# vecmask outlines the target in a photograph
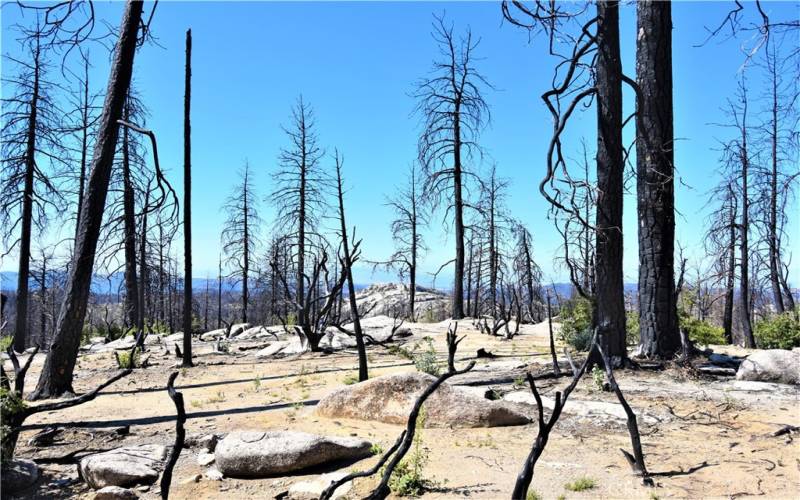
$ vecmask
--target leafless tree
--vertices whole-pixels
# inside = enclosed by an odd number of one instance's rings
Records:
[[[406,316],[409,320],[416,321],[415,300],[418,265],[418,260],[427,250],[421,232],[422,228],[428,224],[428,213],[425,206],[421,202],[421,195],[417,177],[417,166],[413,163],[409,170],[407,184],[392,197],[387,200],[387,205],[392,208],[395,216],[391,223],[392,238],[395,246],[395,251],[387,261],[373,263],[375,267],[383,267],[388,270],[393,269],[397,271],[401,279],[408,279],[408,284],[409,295]]]
[[[255,192],[255,188],[249,164],[246,162],[240,173],[240,183],[235,186],[224,207],[227,217],[222,234],[223,251],[227,264],[234,268],[234,273],[242,285],[242,322],[248,322],[249,287],[250,272],[253,266],[260,241],[258,235],[262,224],[257,205],[258,201]]]
[[[184,203],[183,207],[184,257],[184,273],[183,352],[182,367],[189,367],[193,366],[192,357],[192,247],[191,202],[191,77],[192,73],[191,68],[192,34],[190,28],[186,33],[185,89],[184,102]],[[182,410],[182,395],[179,406],[174,390],[169,393],[178,407],[179,415]]]
[[[37,19],[37,26],[30,30],[22,29],[23,50],[28,59],[24,60],[6,57],[7,61],[18,67],[18,73],[5,79],[3,84],[13,91],[3,99],[2,126],[2,176],[0,180],[0,223],[7,253],[18,247],[19,256],[14,347],[20,352],[25,349],[29,333],[28,318],[31,245],[34,230],[42,232],[48,221],[48,214],[58,210],[64,199],[56,182],[58,171],[66,169],[69,160],[63,142],[63,115],[56,96],[59,87],[49,80],[50,67],[41,42],[41,21]]]
[[[424,176],[424,193],[431,206],[445,206],[445,220],[453,216],[455,245],[453,307],[452,315],[454,319],[464,318],[464,280],[465,256],[464,211],[470,206],[466,198],[468,180],[476,175],[467,168],[467,161],[482,151],[477,141],[481,131],[490,119],[489,109],[483,97],[483,90],[491,87],[487,81],[477,70],[475,54],[479,41],[468,28],[462,37],[456,37],[453,26],[446,23],[443,16],[434,16],[433,37],[441,53],[441,59],[434,62],[432,76],[417,82],[414,96],[417,100],[417,112],[423,123],[418,149]]]

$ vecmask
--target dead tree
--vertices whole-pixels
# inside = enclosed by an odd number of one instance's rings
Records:
[[[352,268],[359,255],[358,250],[361,241],[355,243],[355,227],[352,234],[353,240],[353,253],[348,238],[347,227],[343,200],[344,196],[342,176],[342,166],[345,159],[336,151],[334,156],[336,173],[336,181],[340,228],[340,236],[342,255],[340,262],[348,284],[348,299],[350,307],[351,321],[353,325],[353,331],[356,341],[359,363],[359,381],[365,381],[369,378],[368,373],[367,359],[362,328],[356,298],[355,286],[353,278]]]
[[[421,232],[422,228],[428,224],[428,213],[421,201],[421,193],[418,185],[416,164],[411,165],[406,186],[397,192],[395,196],[388,199],[386,204],[394,211],[395,217],[390,224],[395,251],[387,261],[373,263],[374,267],[383,267],[388,270],[393,269],[397,271],[401,279],[408,279],[409,295],[406,316],[410,321],[416,321],[415,301],[418,261],[427,250]]]
[[[479,43],[468,28],[463,36],[458,39],[454,34],[452,25],[448,26],[442,17],[434,16],[433,31],[432,35],[442,54],[442,59],[434,62],[433,74],[417,83],[414,96],[417,100],[416,110],[424,125],[418,144],[419,160],[423,170],[425,196],[432,206],[445,206],[445,218],[452,213],[454,228],[455,245],[453,303],[452,318],[460,319],[464,318],[464,278],[465,258],[464,211],[469,205],[465,198],[469,178],[475,175],[466,167],[467,161],[481,151],[477,142],[480,132],[490,119],[489,109],[482,95],[483,88],[492,88],[475,66],[475,52]]]
[[[184,240],[184,299],[183,322],[183,367],[193,367],[192,356],[192,244],[191,219],[191,120],[190,116],[191,96],[191,59],[192,41],[191,28],[186,33],[185,89],[184,102],[184,204],[183,208],[184,218],[183,222]],[[171,391],[170,395],[178,406],[178,402],[175,395]]]
[[[174,444],[172,447],[162,475],[160,484],[161,496],[162,500],[167,500],[169,496],[169,490],[171,483],[173,470],[184,446],[186,415],[183,394],[175,390],[174,383],[179,373],[174,371],[169,377],[167,385],[167,391],[176,408],[176,435]]]
[[[709,226],[704,240],[707,255],[712,256],[716,277],[716,281],[721,282],[724,292],[722,323],[724,337],[729,344],[733,344],[733,312],[735,296],[736,264],[736,249],[738,245],[738,196],[735,191],[736,180],[732,178],[726,167],[719,171],[722,176],[722,180],[718,186],[713,189],[711,199],[718,200],[720,205],[714,209],[709,218]]]
[[[455,363],[455,355],[457,351],[458,345],[467,335],[457,338],[458,322],[449,324],[446,338],[448,349],[448,373],[452,373],[456,372]]]
[[[142,20],[143,2],[130,0],[126,4],[120,27],[120,33],[113,60],[89,178],[80,216],[80,225],[65,295],[56,327],[56,335],[44,364],[36,390],[32,395],[33,399],[55,397],[72,390],[72,378],[89,294],[96,247],[100,230],[119,127],[118,122],[122,117],[123,107],[131,78],[139,28]]]
[[[276,188],[271,197],[276,207],[276,228],[285,236],[283,241],[291,247],[294,272],[294,292],[288,300],[294,306],[297,323],[306,335],[315,336],[312,318],[316,313],[307,307],[320,304],[316,299],[317,293],[313,287],[320,285],[319,281],[309,282],[309,277],[318,276],[325,270],[319,265],[322,259],[317,257],[311,266],[307,258],[316,248],[317,254],[326,245],[318,231],[319,220],[327,206],[325,196],[332,182],[320,164],[323,152],[318,144],[313,111],[300,97],[293,110],[291,128],[284,129],[291,145],[282,150],[279,158],[280,168],[273,176]],[[285,274],[287,270],[276,269]]]
[[[13,94],[3,99],[2,127],[2,179],[0,183],[0,221],[6,252],[18,247],[19,257],[16,297],[16,316],[13,345],[19,353],[25,349],[29,331],[28,321],[31,244],[34,230],[42,232],[48,221],[48,212],[59,209],[62,198],[59,188],[54,184],[55,170],[69,165],[61,134],[63,115],[55,95],[59,87],[49,81],[49,65],[42,44],[40,22],[37,16],[37,26],[31,30],[23,30],[23,49],[27,60],[6,58],[20,69],[3,83],[13,89]]]
[[[640,355],[650,358],[671,358],[680,348],[675,291],[674,248],[675,211],[674,206],[674,153],[671,40],[672,36],[671,3],[646,0],[637,3],[637,79],[638,91],[636,122],[637,176],[637,193],[639,225],[639,292]]]
[[[552,324],[552,320],[551,299],[549,291],[546,296],[547,312],[548,325],[549,335],[549,344],[551,355],[552,361],[553,371],[556,376],[560,376],[560,368],[558,363],[558,359],[556,354],[553,330]]]
[[[232,267],[234,276],[242,285],[242,322],[248,322],[248,315],[250,272],[254,264],[257,249],[260,244],[258,236],[261,224],[252,175],[248,163],[246,162],[240,173],[240,183],[236,185],[223,207],[227,217],[221,237],[223,249],[228,266]]]
[[[516,237],[516,246],[513,259],[513,265],[521,291],[520,304],[524,304],[525,310],[522,314],[518,314],[518,322],[524,322],[526,315],[530,321],[537,322],[542,320],[542,310],[541,285],[542,271],[533,258],[533,250],[532,235],[520,222],[512,227],[512,232]]]

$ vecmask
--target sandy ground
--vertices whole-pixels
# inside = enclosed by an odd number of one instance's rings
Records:
[[[632,474],[619,449],[631,449],[624,419],[598,418],[569,412],[570,404],[591,401],[616,402],[614,395],[597,390],[590,376],[584,379],[572,396],[535,470],[532,488],[544,498],[796,498],[800,497],[800,443],[790,435],[772,438],[769,434],[787,424],[800,425],[800,404],[797,388],[785,386],[780,390],[741,390],[733,380],[704,377],[675,368],[659,372],[619,372],[617,377],[630,403],[640,415],[646,464],[652,473],[676,472],[707,463],[705,467],[688,475],[655,476],[656,488],[646,487]],[[235,343],[231,355],[211,354],[210,343],[197,342],[197,367],[181,371],[177,384],[187,403],[187,434],[223,433],[246,429],[289,429],[342,436],[357,435],[389,448],[403,428],[399,426],[365,421],[327,419],[314,415],[315,402],[357,372],[356,352],[346,351],[327,355],[312,353],[281,359],[258,360],[253,351],[239,352]],[[36,415],[28,420],[18,445],[18,457],[34,458],[62,456],[77,449],[104,450],[131,444],[172,444],[174,437],[174,408],[163,388],[176,360],[154,346],[150,360],[153,365],[116,383],[92,402],[63,411]],[[523,426],[483,429],[423,429],[423,443],[430,456],[424,473],[432,485],[425,498],[509,498],[516,477],[536,435],[537,424]],[[272,498],[287,490],[292,483],[330,470],[318,470],[286,477],[250,480],[192,478],[208,469],[197,464],[197,450],[183,450],[174,474],[170,498]],[[546,324],[524,326],[521,334],[510,341],[481,335],[464,321],[458,331],[468,336],[458,349],[461,367],[482,347],[499,356],[494,362],[548,363]],[[26,497],[49,498],[92,497],[90,488],[78,477],[76,464],[42,464],[45,478]],[[78,391],[90,389],[113,373],[114,363],[111,352],[80,357],[75,386]],[[384,347],[374,346],[368,349],[371,376],[415,370],[409,361],[391,354]],[[37,449],[27,445],[28,438],[47,424],[81,422],[53,446]],[[415,339],[431,335],[440,356],[444,361],[446,324],[410,324]],[[568,491],[564,485],[582,476],[596,480],[595,488],[580,492]],[[357,480],[350,497],[359,498],[376,484],[376,478]],[[568,379],[541,382],[542,393],[551,397]],[[102,431],[130,424],[130,434],[119,438]],[[28,388],[34,386],[43,358],[35,361],[28,378]],[[366,469],[378,459],[374,457],[347,466],[348,471]],[[145,498],[158,498],[158,485],[138,491]],[[492,387],[504,391],[513,389],[512,383]]]

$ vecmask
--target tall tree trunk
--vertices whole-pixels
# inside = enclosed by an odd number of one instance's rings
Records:
[[[192,354],[192,244],[191,221],[191,122],[190,118],[191,104],[191,59],[192,41],[191,28],[186,33],[185,89],[184,102],[184,280],[183,343],[183,350],[182,367],[193,367]]]
[[[671,24],[671,2],[642,0],[637,3],[637,82],[639,89],[636,123],[637,127],[637,195],[639,223],[639,280],[640,354],[647,357],[670,358],[680,349],[680,336],[678,330],[674,269],[674,177]]]
[[[28,333],[28,317],[30,265],[31,255],[31,239],[33,212],[34,184],[37,124],[40,86],[40,50],[39,39],[37,36],[33,62],[34,78],[28,121],[25,161],[25,172],[22,205],[17,292],[17,305],[15,331],[13,341],[13,348],[19,352],[25,351]]]
[[[219,263],[218,279],[217,302],[217,329],[222,328],[222,278],[222,259],[220,254]]]
[[[417,257],[418,253],[418,227],[416,178],[416,168],[412,168],[411,189],[411,260],[409,268],[409,317],[412,322],[416,322],[415,300],[416,290]]]
[[[129,327],[137,327],[140,310],[143,305],[139,299],[139,291],[137,279],[135,211],[134,190],[131,177],[129,153],[129,134],[126,126],[122,132],[123,200],[124,260],[124,274],[126,294],[125,303],[125,319]],[[125,121],[129,121],[128,110],[128,104],[126,103],[124,114]]]
[[[497,290],[498,258],[496,244],[495,198],[496,194],[495,173],[493,169],[491,180],[490,202],[489,213],[489,251],[490,293],[491,315],[496,318],[498,314],[497,307]]]
[[[47,286],[46,282],[47,276],[47,259],[43,251],[42,256],[42,262],[40,290],[40,299],[41,303],[40,310],[40,339],[37,343],[37,345],[42,346],[46,338],[47,324],[47,319],[46,315],[47,309]]]
[[[242,280],[243,287],[242,296],[242,320],[245,324],[248,320],[247,312],[249,295],[248,287],[250,252],[249,223],[249,201],[247,197],[249,183],[249,171],[245,169],[245,175],[244,184],[245,188],[243,191],[244,200],[243,207],[244,211],[243,224],[243,257]]]
[[[77,239],[85,187],[87,161],[88,157],[88,140],[90,123],[89,122],[89,62],[88,57],[84,57],[83,99],[81,113],[82,113],[81,150],[78,196],[77,203],[77,210],[75,230],[75,238]]]
[[[728,345],[733,343],[733,315],[735,280],[735,263],[736,237],[736,208],[734,195],[731,191],[730,197],[729,228],[729,246],[726,250],[728,253],[727,258],[726,281],[726,285],[723,310],[723,333]]]
[[[624,166],[622,139],[622,72],[619,39],[619,6],[617,1],[609,2],[597,2],[597,42],[599,49],[596,62],[597,118],[598,135],[596,164],[597,172],[596,233],[595,250],[595,323],[601,336],[603,349],[610,359],[627,357],[625,333],[625,319],[623,273],[623,236],[622,231]]]
[[[778,226],[778,176],[779,172],[778,165],[778,78],[777,69],[771,65],[770,84],[771,108],[770,123],[771,170],[769,180],[770,187],[767,229],[769,276],[776,311],[779,315],[785,311],[781,282],[781,271]],[[766,56],[777,63],[774,52]]]
[[[342,241],[342,249],[344,260],[342,263],[345,267],[348,285],[348,296],[353,325],[357,348],[359,363],[359,381],[362,382],[368,380],[368,373],[367,358],[358,308],[352,271],[353,261],[353,257],[350,252],[343,199],[343,194],[341,168],[341,163],[337,152],[336,162],[337,178],[337,190],[339,209],[340,228]]]
[[[32,399],[55,397],[67,392],[72,392],[72,379],[89,295],[95,255],[108,189],[119,129],[118,120],[122,118],[122,111],[130,84],[137,41],[137,35],[144,3],[137,0],[127,0],[120,27],[120,33],[113,61],[90,174],[81,214],[79,231],[63,301],[56,327],[56,334],[46,359]]]
[[[752,348],[756,346],[753,334],[751,316],[751,296],[749,274],[749,213],[750,209],[749,194],[749,154],[747,142],[747,101],[746,93],[743,102],[743,111],[742,115],[740,152],[742,188],[742,209],[740,226],[740,304],[739,309],[742,332],[742,340],[744,347]]]
[[[148,228],[147,219],[150,208],[149,204],[150,186],[148,185],[145,195],[145,201],[143,207],[140,241],[139,256],[139,275],[140,281],[138,291],[139,292],[138,299],[138,314],[136,326],[139,339],[139,346],[144,347],[144,340],[146,305],[146,291],[148,284],[147,264],[146,259],[147,233]]]
[[[464,234],[462,184],[461,140],[460,119],[460,106],[458,102],[455,105],[453,131],[454,135],[453,140],[454,145],[453,154],[454,163],[453,168],[455,234],[456,256],[455,254],[454,273],[453,305],[452,316],[456,320],[464,318],[463,278],[465,257],[464,244]]]

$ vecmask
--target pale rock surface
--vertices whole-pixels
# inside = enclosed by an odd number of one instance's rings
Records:
[[[752,353],[742,362],[736,374],[736,380],[743,381],[776,382],[786,384],[800,384],[800,351],[792,350],[772,349]]]
[[[106,452],[89,455],[81,459],[79,465],[80,476],[94,489],[98,489],[108,486],[127,486],[153,483],[158,477],[160,471],[163,467],[167,452],[166,447],[161,445],[142,445],[138,446],[128,446]]]

